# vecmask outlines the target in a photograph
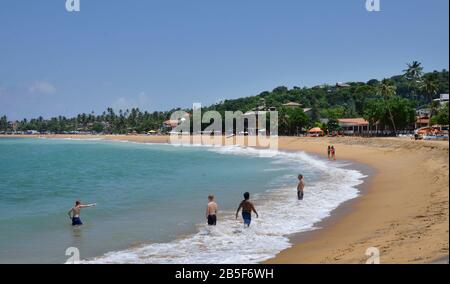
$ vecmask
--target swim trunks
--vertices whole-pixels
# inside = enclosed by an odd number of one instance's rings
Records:
[[[242,212],[242,215],[244,222],[245,225],[250,226],[251,220],[251,213],[249,212]]]
[[[73,217],[72,220],[72,226],[76,226],[83,225],[83,224],[80,218],[78,217]]]
[[[302,191],[298,191],[298,200],[303,200],[304,194]]]
[[[208,219],[208,225],[211,226],[215,226],[217,222],[217,216],[215,215],[209,215],[207,219]]]

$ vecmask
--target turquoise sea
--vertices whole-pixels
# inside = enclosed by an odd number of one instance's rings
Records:
[[[358,195],[357,185],[362,183],[362,173],[333,165],[304,153],[281,153],[266,156],[264,150],[246,149],[239,147],[214,147],[196,146],[184,147],[161,144],[141,144],[128,142],[93,140],[41,139],[0,138],[0,263],[65,263],[67,247],[77,247],[84,262],[111,263],[252,263],[267,259],[290,245],[288,234],[312,229],[315,223],[326,217],[341,203]],[[244,230],[240,221],[232,217],[244,191],[251,192],[261,216],[249,230]],[[216,228],[206,228],[204,217],[208,194],[215,194],[220,208],[219,223]],[[85,225],[80,228],[73,228],[67,215],[75,200],[98,204],[96,208],[83,209],[81,216]],[[300,203],[295,198],[296,176],[301,172],[307,177],[308,191],[304,201]]]

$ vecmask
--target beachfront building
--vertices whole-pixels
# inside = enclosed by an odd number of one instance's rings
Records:
[[[163,128],[172,129],[176,127],[180,124],[180,121],[178,120],[167,120],[163,122]]]
[[[188,120],[190,120],[191,114],[187,113],[184,116],[178,119],[171,119],[164,121],[160,130],[160,132],[165,132],[170,131],[181,124],[182,123]]]
[[[416,111],[416,116],[419,117],[424,117],[429,118],[431,115],[431,109],[429,108],[418,108]]]
[[[255,111],[251,111],[247,112],[243,115],[244,117],[244,128],[246,129],[243,133],[239,133],[237,134],[252,135],[256,135],[254,136],[261,135],[266,135],[266,128],[267,127],[263,126],[260,127],[259,122],[259,116],[265,116],[267,115],[267,111],[253,110]],[[251,119],[255,119],[255,127],[249,127],[249,120]]]
[[[438,102],[442,105],[444,105],[444,104],[449,102],[449,94],[440,94],[440,98],[433,100]]]
[[[283,104],[283,107],[294,109],[301,107],[302,105],[298,103],[294,102],[290,102]]]
[[[313,109],[311,108],[303,108],[304,113],[309,117],[312,118],[313,114]]]
[[[429,116],[417,116],[416,119],[415,125],[415,129],[418,129],[429,126],[429,122],[430,122]]]
[[[370,132],[369,122],[364,119],[365,118],[341,118],[343,119],[338,119],[338,123],[344,135],[360,135],[369,134]]]
[[[337,88],[346,88],[351,87],[349,84],[340,82],[337,82],[336,85]]]

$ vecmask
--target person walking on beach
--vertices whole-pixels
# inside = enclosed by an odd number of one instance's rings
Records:
[[[216,226],[217,220],[217,214],[218,208],[217,204],[214,200],[214,196],[213,195],[209,195],[211,196],[208,196],[208,203],[206,211],[206,216],[207,222],[209,226]]]
[[[301,173],[298,177],[299,182],[297,188],[298,201],[299,200],[303,200],[304,194],[304,186],[305,188],[304,178],[302,174]]]
[[[332,160],[336,160],[336,155],[335,157],[336,151],[334,146],[331,146],[331,154]]]
[[[72,226],[79,226],[83,225],[83,224],[80,218],[80,213],[82,208],[88,208],[96,206],[96,204],[92,204],[84,205],[81,204],[81,201],[76,201],[75,204],[75,206],[69,210],[68,215],[72,222]]]
[[[246,192],[245,194],[244,192],[244,199],[240,204],[238,210],[237,208],[236,217],[237,220],[239,212],[242,208],[242,215],[244,222],[244,226],[250,227],[252,214],[253,211],[256,215],[258,219],[260,217],[254,207],[253,203],[249,201],[250,197],[250,193]]]
[[[331,147],[332,146],[328,145],[328,150],[327,151],[328,155],[328,159],[330,160],[331,154]]]

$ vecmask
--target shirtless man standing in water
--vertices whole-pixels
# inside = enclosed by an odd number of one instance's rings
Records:
[[[298,198],[298,200],[303,200],[304,194],[304,188],[305,186],[304,179],[303,175],[300,174],[298,177],[299,181],[297,188]]]
[[[208,196],[208,203],[206,211],[206,215],[207,221],[209,226],[215,226],[217,222],[217,214],[218,208],[217,204],[214,200],[214,196],[213,195],[209,195],[211,196]]]
[[[76,201],[74,207],[70,209],[68,213],[69,217],[72,221],[72,226],[79,226],[83,225],[83,224],[80,218],[80,212],[82,208],[88,208],[96,206],[96,204],[94,204],[82,205],[80,201]]]
[[[258,219],[260,217],[254,207],[253,203],[249,201],[250,197],[250,195],[247,191],[245,194],[244,192],[244,199],[240,204],[238,210],[237,208],[236,217],[237,220],[239,212],[242,208],[242,216],[244,221],[244,225],[247,225],[245,226],[250,227],[251,219],[251,215],[253,211],[256,215]]]

